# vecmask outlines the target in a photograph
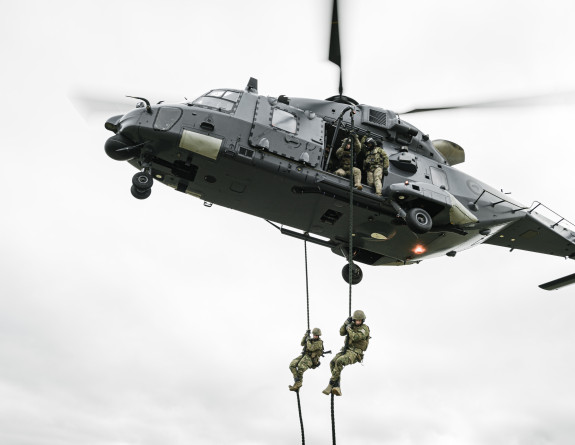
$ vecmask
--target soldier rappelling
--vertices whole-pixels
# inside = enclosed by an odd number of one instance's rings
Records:
[[[328,385],[322,392],[327,395],[332,394],[338,396],[342,395],[340,384],[340,377],[343,367],[358,362],[362,362],[364,353],[368,347],[370,336],[370,329],[364,322],[366,317],[364,312],[360,310],[356,310],[353,315],[346,320],[340,329],[340,336],[346,336],[345,345],[338,354],[331,360],[330,365],[332,375]]]
[[[310,331],[307,330],[301,342],[301,344],[304,348],[301,355],[292,360],[289,366],[294,378],[294,384],[289,386],[290,391],[298,391],[302,385],[304,372],[310,368],[314,369],[320,366],[320,357],[324,355],[323,342],[320,338],[322,334],[320,328],[314,328],[311,332],[314,337],[310,337]]]

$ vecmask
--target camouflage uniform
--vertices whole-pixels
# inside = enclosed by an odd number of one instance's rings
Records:
[[[355,363],[363,361],[363,355],[368,346],[370,337],[370,328],[364,323],[357,325],[353,322],[346,321],[340,329],[340,336],[347,336],[345,345],[335,357],[331,360],[330,365],[332,376],[329,385],[322,393],[327,394],[332,393],[336,395],[341,395],[340,384],[340,376],[344,367]],[[364,315],[362,311],[355,311],[354,316],[359,312]]]
[[[368,146],[368,151],[364,162],[364,166],[367,171],[367,183],[371,186],[375,185],[376,194],[381,196],[382,192],[382,182],[383,174],[387,175],[389,164],[389,160],[387,155],[381,147],[371,144],[371,147]]]
[[[351,157],[351,150],[346,150],[345,147],[349,143],[349,138],[347,138],[342,141],[341,147],[337,150],[336,155],[340,162],[340,168],[334,172],[336,175],[344,177],[349,177],[352,166],[355,162],[352,162]],[[361,170],[353,165],[354,186],[360,190],[362,189],[361,180]],[[357,135],[354,134],[354,154],[356,158],[361,151],[362,146]]]
[[[323,341],[317,337],[317,339],[308,337],[308,330],[302,339],[301,346],[304,346],[304,351],[290,363],[289,367],[294,377],[295,384],[290,386],[290,390],[297,391],[302,385],[303,377],[303,373],[310,368],[314,369],[320,365],[320,358],[323,354]],[[314,335],[322,335],[321,332],[317,327],[314,330]]]

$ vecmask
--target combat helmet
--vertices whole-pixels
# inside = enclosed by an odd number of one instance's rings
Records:
[[[366,318],[365,313],[361,310],[356,310],[353,314],[352,318],[354,319],[352,320],[365,320]]]
[[[315,328],[312,330],[312,334],[314,335],[321,336],[322,334],[321,330],[319,328]]]
[[[371,147],[375,147],[376,146],[376,142],[375,141],[372,137],[368,137],[365,142],[366,145]]]

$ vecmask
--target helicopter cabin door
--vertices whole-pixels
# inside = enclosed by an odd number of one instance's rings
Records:
[[[250,144],[276,154],[298,162],[304,162],[313,167],[319,167],[323,149],[324,139],[324,121],[313,112],[300,110],[279,101],[275,98],[259,96],[249,140]]]

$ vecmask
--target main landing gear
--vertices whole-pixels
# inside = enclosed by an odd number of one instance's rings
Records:
[[[153,184],[153,178],[150,174],[145,171],[143,171],[135,174],[132,179],[132,183],[131,192],[134,197],[138,199],[145,199],[149,197],[151,193],[151,188]]]
[[[420,208],[412,208],[406,212],[405,221],[407,225],[414,233],[419,234],[423,234],[428,232],[432,227],[432,219],[428,212]]]

